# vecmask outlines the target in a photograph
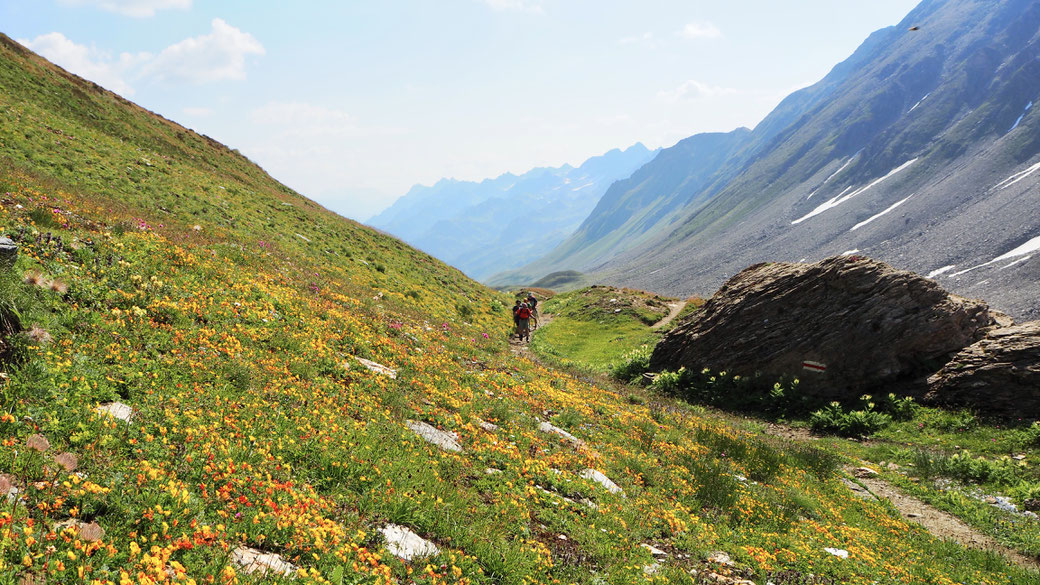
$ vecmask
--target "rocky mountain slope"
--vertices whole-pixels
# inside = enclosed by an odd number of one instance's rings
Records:
[[[855,250],[900,267],[935,277],[954,293],[985,298],[994,306],[1021,318],[1038,317],[1040,292],[1040,212],[1040,119],[1032,105],[1040,96],[1040,3],[1032,1],[925,0],[897,25],[874,33],[854,54],[816,85],[793,95],[751,133],[752,144],[720,166],[716,181],[685,197],[690,202],[634,239],[618,230],[577,244],[565,259],[550,253],[547,267],[538,262],[520,272],[528,276],[565,268],[594,273],[593,278],[682,296],[711,293],[730,275],[758,261],[817,259]],[[662,178],[677,171],[657,165],[671,154],[666,150],[639,173]],[[691,164],[687,175],[698,177],[705,171]],[[604,219],[591,215],[585,226]]]
[[[618,179],[626,177],[657,154],[641,144],[636,144],[623,151],[616,149],[589,159],[577,167],[537,168],[521,175],[509,173],[479,182],[444,179],[429,187],[417,185],[385,211],[370,220],[369,224],[392,234],[479,279],[500,270],[519,266],[552,250],[586,218],[608,186]]]

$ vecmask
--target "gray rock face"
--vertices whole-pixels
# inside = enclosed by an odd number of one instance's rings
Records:
[[[7,267],[12,267],[18,255],[18,245],[11,238],[4,236],[0,238],[0,266]]]
[[[984,303],[951,295],[934,282],[909,272],[896,270],[883,263],[857,256],[836,256],[813,264],[771,263],[752,265],[729,280],[698,312],[667,335],[655,348],[651,358],[651,370],[708,369],[748,375],[760,372],[770,377],[797,376],[804,391],[826,397],[852,398],[881,385],[919,379],[937,371],[956,352],[981,338],[998,318]]]
[[[939,403],[972,407],[988,413],[1027,418],[1040,418],[1040,320],[994,330],[984,338],[961,351],[937,373],[929,378],[929,391],[925,398]]]

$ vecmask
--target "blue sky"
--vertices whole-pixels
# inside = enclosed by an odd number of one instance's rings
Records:
[[[240,150],[284,183],[340,213],[364,221],[417,183],[431,184],[442,177],[475,180],[536,167],[578,163],[591,156],[640,141],[650,147],[668,146],[694,133],[753,126],[789,92],[818,80],[876,29],[898,23],[917,3],[913,0],[712,0],[416,0],[275,2],[263,0],[0,0],[0,30],[55,62],[173,120]]]

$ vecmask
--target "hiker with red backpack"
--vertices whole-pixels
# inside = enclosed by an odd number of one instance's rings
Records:
[[[530,320],[532,313],[530,307],[525,303],[521,303],[519,308],[516,313],[518,323],[517,332],[519,339],[530,341]]]

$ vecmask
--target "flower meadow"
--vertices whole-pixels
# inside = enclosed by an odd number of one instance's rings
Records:
[[[400,242],[329,213],[283,187],[233,152],[0,43],[0,136],[6,158],[0,161],[0,231],[19,245],[18,257],[0,270],[0,583],[370,583],[374,584],[695,583],[715,574],[775,583],[1022,583],[1033,577],[993,556],[937,541],[884,505],[855,498],[838,478],[839,458],[816,448],[753,436],[674,401],[629,401],[629,393],[513,355],[507,345],[508,299]],[[391,553],[380,530],[391,523],[408,528],[439,547],[433,556],[404,560]],[[289,571],[248,572],[235,553],[245,546],[292,565]],[[420,421],[456,435],[461,451],[442,450],[410,431],[408,421]],[[621,489],[613,492],[591,478],[587,469],[605,474]],[[728,552],[732,565],[706,560],[715,550]],[[539,430],[549,422],[578,440]],[[656,559],[644,543],[668,555]]]

